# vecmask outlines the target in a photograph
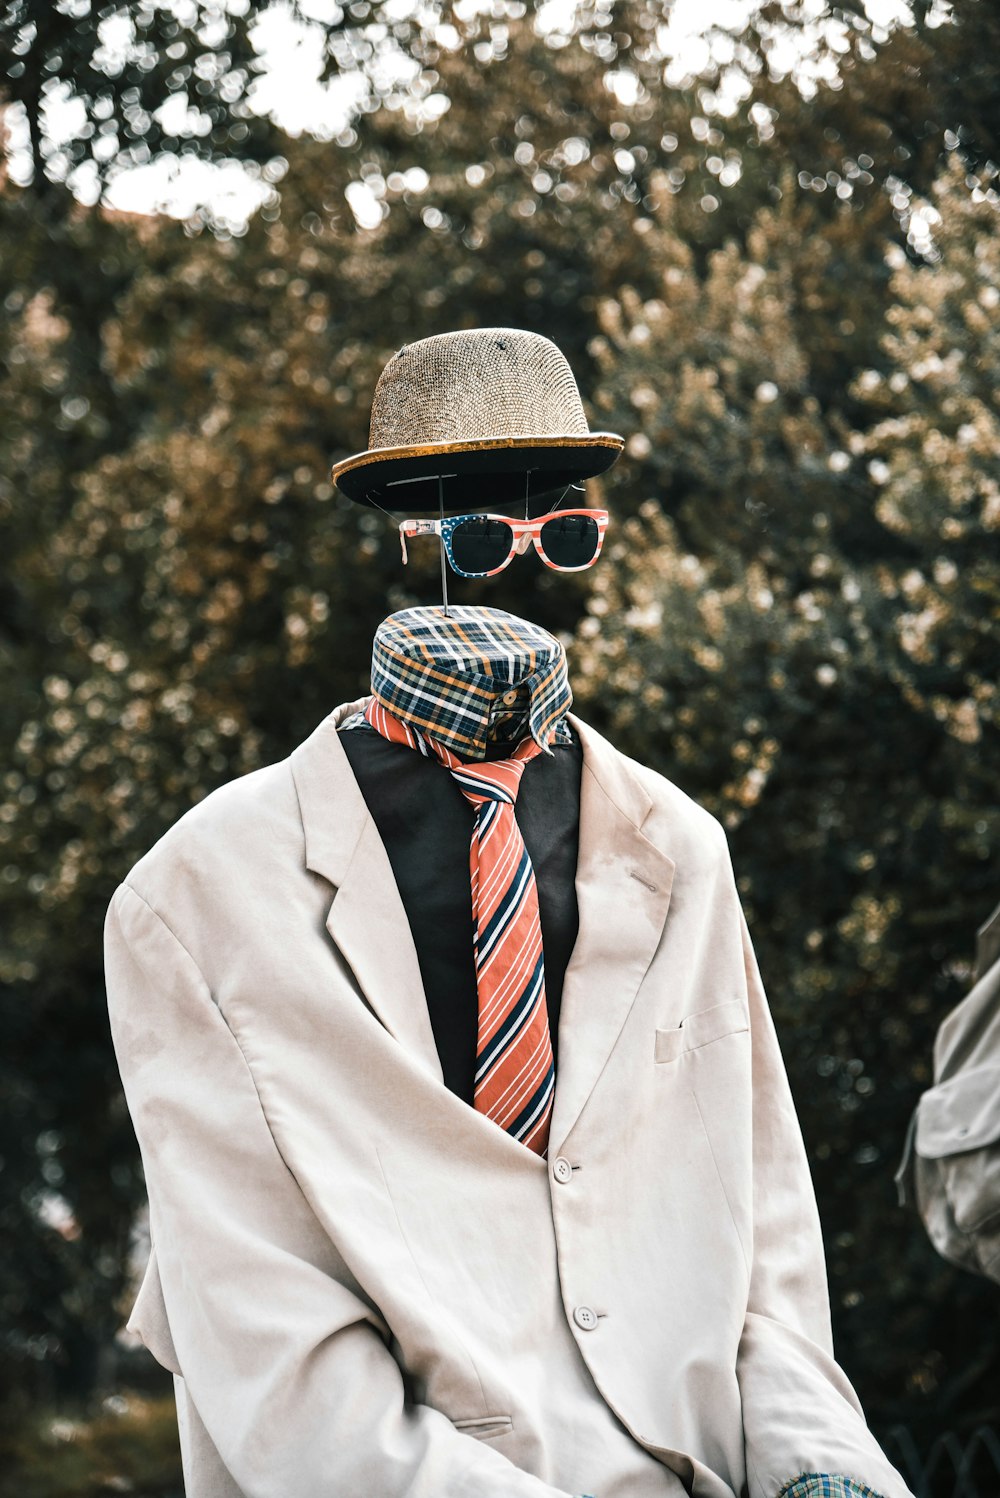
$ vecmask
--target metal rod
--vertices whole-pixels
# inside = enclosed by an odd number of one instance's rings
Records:
[[[445,617],[450,617],[449,611],[447,581],[447,565],[445,544],[443,536],[439,534],[440,558],[443,605],[443,610]],[[440,519],[443,524],[444,515],[443,477],[439,473],[438,478],[439,508]]]
[[[416,483],[426,483],[428,475],[421,474],[411,477],[386,481],[384,487],[396,487],[402,485]],[[440,475],[441,477],[453,478],[458,476],[455,473]]]

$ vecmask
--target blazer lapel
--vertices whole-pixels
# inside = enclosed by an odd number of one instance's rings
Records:
[[[554,1102],[550,1154],[568,1138],[617,1040],[660,939],[668,909],[674,864],[640,832],[652,804],[638,776],[601,735],[571,716],[583,746],[577,893],[580,929],[564,981],[559,1032],[559,1068]],[[366,704],[367,697],[335,710],[290,756],[304,827],[306,866],[335,887],[325,927],[374,1014],[433,1078],[443,1081],[412,936],[387,855],[338,738],[337,725]]]
[[[367,698],[336,709],[291,755],[291,765],[303,821],[306,867],[336,887],[325,925],[340,955],[351,970],[364,998],[386,1028],[438,1082],[443,1080],[413,940],[389,860],[338,737],[337,726],[367,702]]]
[[[550,1156],[560,1149],[577,1120],[617,1040],[658,945],[666,919],[674,870],[673,861],[642,835],[641,828],[652,802],[630,765],[601,736],[574,717],[570,721],[581,738],[583,750],[579,850],[576,883],[580,930],[564,980],[559,1027],[559,1060],[551,1130]]]

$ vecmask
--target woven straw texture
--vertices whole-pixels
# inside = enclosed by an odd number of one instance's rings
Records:
[[[461,331],[435,336],[407,345],[390,359],[379,378],[372,404],[369,447],[374,449],[491,438],[588,435],[589,429],[575,380],[563,353],[548,339],[521,329],[496,328]]]

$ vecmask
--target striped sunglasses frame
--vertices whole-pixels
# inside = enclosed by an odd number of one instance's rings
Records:
[[[421,535],[439,535],[450,567],[459,577],[478,578],[493,576],[506,568],[516,554],[523,554],[532,543],[543,563],[554,571],[567,572],[586,570],[596,562],[601,552],[609,518],[606,510],[581,508],[555,511],[533,520],[521,520],[501,515],[477,513],[459,515],[441,519],[405,519],[399,523],[399,530],[403,563],[408,561],[406,538]],[[510,533],[509,550],[501,563],[487,570],[471,571],[457,565],[453,550],[453,540],[457,527],[468,521],[492,521],[507,527]],[[573,517],[588,518],[596,524],[597,536],[593,556],[583,563],[575,566],[562,565],[550,559],[544,548],[544,528]]]

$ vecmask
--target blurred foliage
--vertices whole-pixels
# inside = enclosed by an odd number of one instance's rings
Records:
[[[788,213],[764,212],[750,263],[728,248],[717,252],[700,284],[683,270],[683,247],[669,231],[660,241],[664,294],[643,304],[629,291],[601,307],[600,394],[613,426],[641,411],[646,501],[612,546],[610,564],[596,576],[574,656],[578,701],[622,749],[666,772],[724,821],[809,1145],[828,1234],[838,1344],[878,1420],[904,1420],[923,1408],[955,1426],[996,1417],[996,1338],[976,1333],[985,1289],[938,1264],[913,1222],[893,1212],[891,1176],[913,1095],[928,1082],[934,1028],[971,981],[972,933],[996,904],[1000,758],[997,625],[1000,620],[1000,336],[1000,212],[996,201],[971,194],[958,164],[947,169],[934,190],[935,263],[916,267],[893,245],[881,367],[859,369],[848,391],[863,420],[857,429],[816,400],[808,351],[789,331],[803,249]]]
[[[29,1417],[16,1434],[0,1433],[0,1498],[110,1498],[113,1494],[127,1493],[136,1498],[184,1498],[173,1394],[155,1399],[147,1399],[131,1394],[106,1398],[97,1416],[70,1418],[60,1414]]]
[[[228,137],[221,83],[213,151],[268,160],[266,197],[245,233],[77,206],[57,179],[0,189],[0,262],[8,289],[0,335],[4,421],[0,425],[0,718],[11,749],[0,779],[3,1023],[0,1373],[19,1392],[48,1402],[108,1385],[137,1252],[131,1236],[144,1185],[104,1020],[100,924],[116,882],[169,825],[219,783],[286,754],[334,704],[365,691],[372,632],[387,611],[437,597],[437,557],[416,547],[404,572],[389,520],[341,501],[327,481],[330,460],[365,446],[370,395],[385,357],[403,342],[462,325],[516,324],[548,334],[568,353],[597,424],[627,434],[626,458],[591,492],[617,519],[595,572],[560,578],[525,559],[488,584],[453,584],[453,597],[512,608],[574,639],[574,685],[583,714],[711,807],[726,824],[814,1163],[829,1248],[839,1352],[876,1426],[905,1420],[928,1432],[1000,1419],[991,1289],[944,1267],[894,1204],[890,1179],[910,1108],[929,1075],[932,1031],[968,983],[973,929],[996,902],[997,748],[998,308],[996,10],[979,0],[954,0],[952,22],[879,32],[856,7],[829,7],[833,42],[817,37],[806,91],[774,66],[781,33],[810,26],[816,7],[764,5],[730,41],[753,90],[729,115],[715,108],[728,64],[706,61],[704,77],[665,81],[655,8],[626,0],[580,9],[574,29],[541,31],[519,4],[394,39],[417,59],[410,89],[379,96],[370,34],[370,104],[332,140]],[[252,6],[230,8],[248,78]],[[331,69],[343,26],[326,36]]]
[[[2,96],[28,127],[33,195],[56,216],[68,206],[64,185],[93,200],[107,177],[124,168],[146,164],[159,154],[172,151],[218,161],[236,151],[252,159],[271,134],[269,125],[248,107],[247,95],[253,81],[257,58],[251,40],[246,7],[228,7],[223,0],[191,0],[178,8],[148,2],[128,7],[74,0],[52,5],[41,0],[8,0],[0,9],[0,55],[3,59]],[[52,116],[62,113],[57,128]]]
[[[179,0],[173,4],[150,0],[127,6],[83,0],[5,0],[0,7],[0,102],[12,108],[27,130],[32,194],[56,220],[72,201],[61,188],[94,202],[117,173],[163,158],[194,158],[216,164],[239,158],[247,169],[259,167],[271,157],[277,137],[272,123],[256,105],[261,72],[259,24],[307,28],[309,16],[325,11],[322,36],[317,77],[326,81],[347,71],[359,80],[361,98],[375,98],[387,48],[414,63],[423,35],[421,23],[402,8],[353,0],[349,6],[302,4],[297,0]]]

